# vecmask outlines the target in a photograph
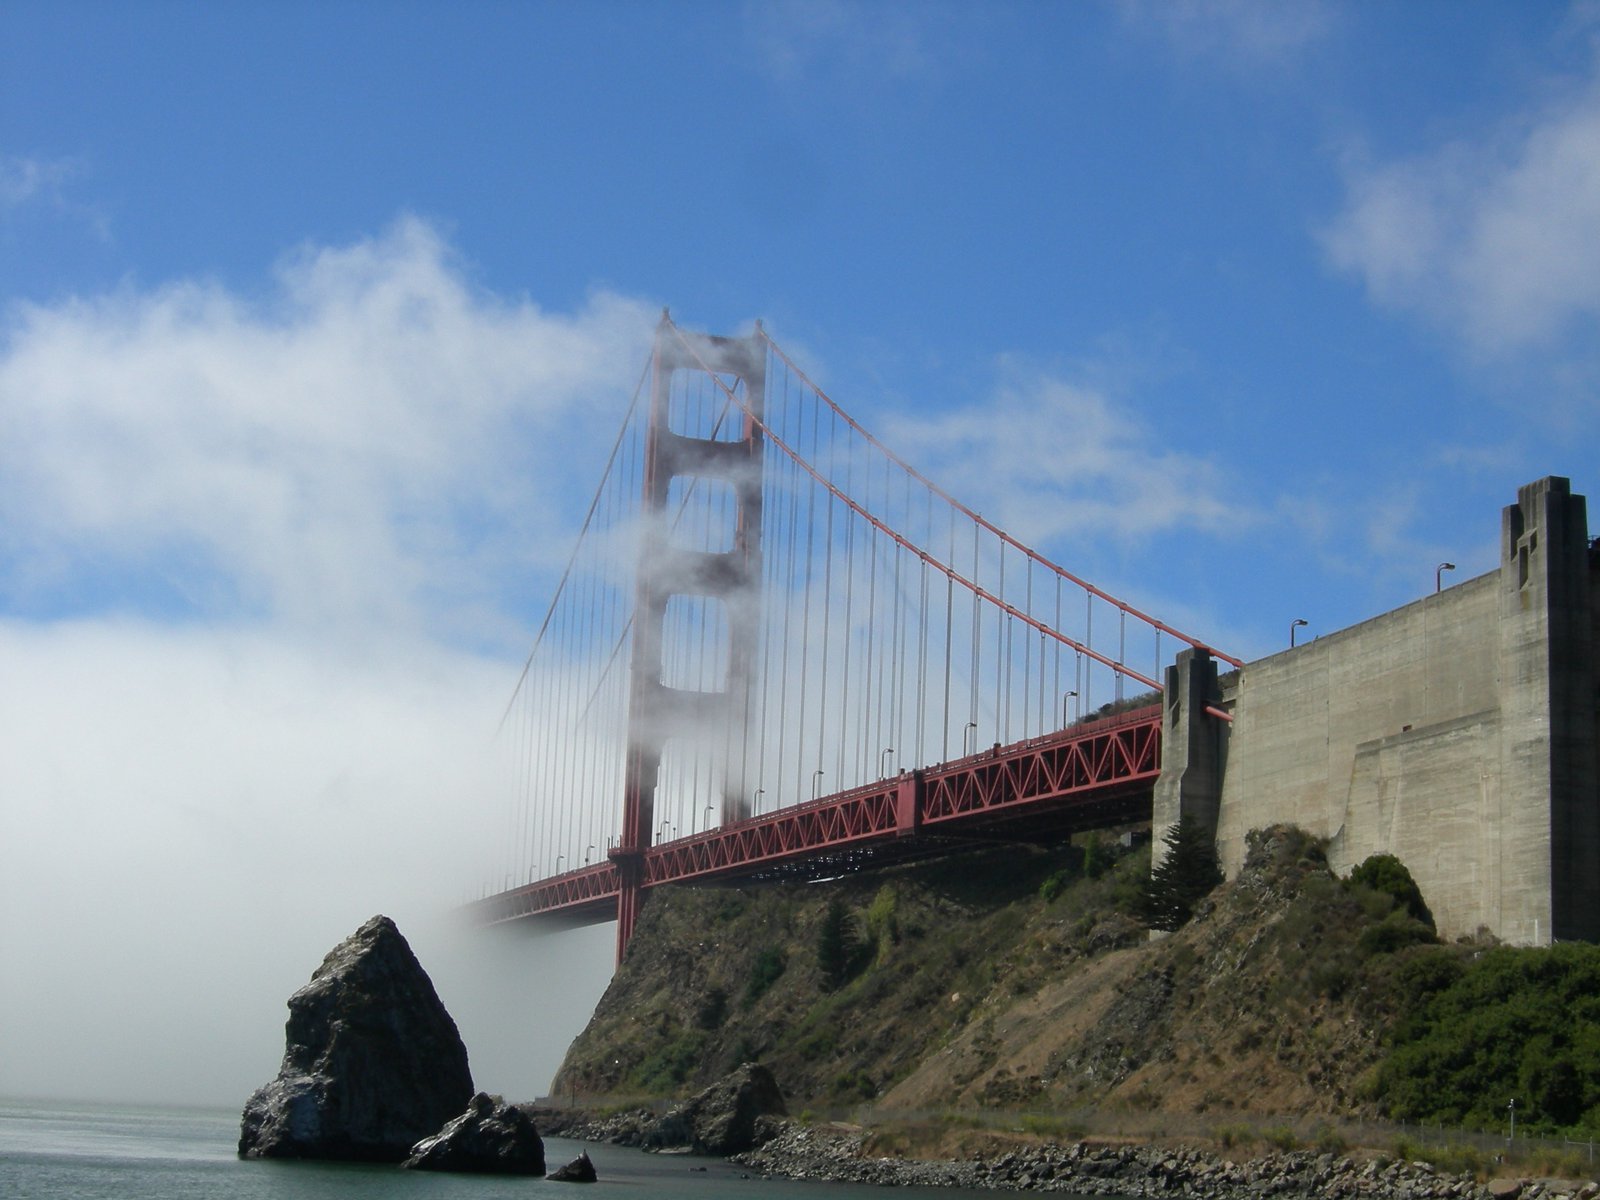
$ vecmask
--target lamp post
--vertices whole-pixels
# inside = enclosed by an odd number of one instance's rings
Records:
[[[974,736],[974,746],[975,744],[975,733],[977,729],[977,723],[974,721],[968,721],[964,727],[963,732],[963,756],[967,755],[971,753],[967,747],[967,742],[968,732],[971,731]]]
[[[1442,587],[1442,573],[1445,571],[1454,571],[1456,568],[1455,564],[1450,562],[1441,562],[1436,568],[1436,584],[1435,591],[1437,595]]]
[[[813,773],[813,800],[820,798],[820,781],[825,772],[823,768],[818,768]]]
[[[1508,1140],[1508,1146],[1514,1144],[1515,1132],[1515,1107],[1516,1101],[1514,1097],[1509,1101],[1508,1108],[1510,1119],[1510,1132]]]
[[[1301,618],[1296,618],[1291,622],[1290,629],[1290,648],[1294,648],[1296,644],[1296,630],[1300,627],[1304,627],[1308,625],[1308,620]]]
[[[752,814],[759,814],[759,801],[764,792],[764,788],[757,788],[754,792],[752,798]]]
[[[1079,693],[1075,690],[1069,690],[1064,693],[1062,702],[1063,708],[1063,728],[1070,726],[1073,722],[1068,716],[1068,702],[1076,699]]]
[[[593,853],[596,848],[594,844],[590,844],[586,850],[584,861],[586,866],[590,863]]]
[[[880,778],[887,778],[888,772],[888,759],[895,753],[894,748],[888,747],[883,750],[880,756]]]

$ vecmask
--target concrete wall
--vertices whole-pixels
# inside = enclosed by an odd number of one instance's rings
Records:
[[[1344,873],[1373,853],[1391,852],[1407,863],[1447,938],[1484,927],[1510,942],[1538,945],[1560,937],[1600,940],[1600,811],[1596,758],[1600,582],[1588,547],[1584,499],[1570,495],[1565,479],[1546,479],[1527,486],[1503,515],[1501,569],[1299,647],[1247,665],[1218,695],[1234,722],[1216,723],[1222,778],[1214,825],[1225,872],[1239,871],[1247,830],[1287,821],[1330,839],[1331,864]],[[1156,801],[1156,833],[1184,807],[1179,781],[1164,779]],[[1204,785],[1190,785],[1200,800],[1189,807],[1205,819]],[[1192,747],[1196,733],[1169,728],[1165,737],[1184,736]]]

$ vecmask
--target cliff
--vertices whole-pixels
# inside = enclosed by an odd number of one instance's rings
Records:
[[[1130,914],[1149,850],[1126,851],[1109,839],[1048,852],[1013,847],[826,882],[743,889],[673,887],[652,892],[626,960],[558,1073],[552,1092],[614,1098],[679,1095],[705,1086],[747,1059],[771,1068],[795,1110],[868,1102],[899,1110],[1003,1108],[1067,1111],[1084,1105],[1212,1115],[1366,1114],[1403,963],[1425,934],[1384,895],[1333,877],[1317,842],[1292,829],[1253,834],[1245,867],[1201,904],[1192,923],[1154,942]]]

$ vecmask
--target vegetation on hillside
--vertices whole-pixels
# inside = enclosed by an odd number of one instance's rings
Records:
[[[745,889],[668,888],[651,896],[624,965],[564,1064],[556,1089],[594,1096],[669,1096],[699,1089],[751,1057],[771,1067],[796,1108],[872,1102],[899,1109],[1001,1107],[1066,1113],[1085,1105],[1206,1114],[1225,1124],[1233,1115],[1381,1115],[1497,1127],[1514,1095],[1520,1126],[1594,1128],[1600,1115],[1600,947],[1561,946],[1547,952],[1437,943],[1424,901],[1402,863],[1370,859],[1343,881],[1329,870],[1323,843],[1294,829],[1252,832],[1243,871],[1193,905],[1193,917],[1170,937],[1150,943],[1138,918],[1151,888],[1149,845],[1131,849],[1104,835],[1050,851],[1011,847],[817,883]]]
[[[1223,876],[1213,838],[1200,825],[1186,816],[1181,816],[1164,837],[1164,854],[1151,871],[1141,898],[1140,914],[1151,929],[1170,932],[1176,931],[1189,921],[1196,905],[1222,882]]]
[[[1498,947],[1472,953],[1441,947],[1410,957],[1398,979],[1402,1002],[1392,1037],[1392,1050],[1379,1073],[1376,1090],[1387,1111],[1396,1117],[1497,1130],[1509,1125],[1509,1103],[1515,1099],[1518,1125],[1529,1130],[1600,1132],[1600,946],[1571,943],[1541,949]]]
[[[1150,866],[1147,850],[1127,851],[1111,839],[1096,839],[1092,850],[1005,848],[831,881],[741,889],[661,888],[646,906],[626,961],[584,1033],[574,1042],[555,1087],[594,1095],[666,1096],[701,1088],[747,1058],[758,1058],[775,1071],[789,1093],[808,1103],[850,1103],[879,1096],[970,1025],[993,996],[1015,1001],[1062,971],[1064,963],[1142,939],[1142,928],[1131,917]]]

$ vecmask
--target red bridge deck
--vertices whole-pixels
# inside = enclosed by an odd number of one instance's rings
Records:
[[[1147,817],[1160,762],[1161,705],[1079,724],[1058,733],[994,749],[649,848],[644,855],[643,887],[692,880],[723,882],[786,875],[818,875],[868,862],[936,853],[962,841],[1043,838]],[[614,919],[622,882],[616,866],[608,860],[488,897],[472,907],[484,924],[549,917],[580,925]]]

